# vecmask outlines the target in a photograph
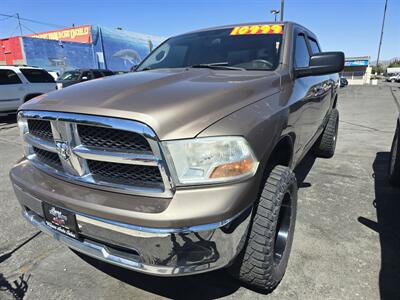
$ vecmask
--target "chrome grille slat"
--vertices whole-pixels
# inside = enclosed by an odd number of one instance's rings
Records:
[[[46,172],[72,182],[102,189],[153,197],[171,197],[174,192],[174,186],[170,177],[160,145],[153,131],[146,125],[135,121],[86,115],[54,112],[30,111],[20,111],[19,118],[28,122],[28,132],[24,134],[24,140],[27,144],[28,153],[27,158],[31,160],[34,165]],[[87,135],[93,135],[93,139]]]
[[[128,152],[112,151],[107,151],[100,148],[87,147],[82,145],[76,147],[72,150],[76,155],[87,160],[92,160],[108,162],[120,163],[137,165],[158,166],[158,159],[154,155],[148,154]]]

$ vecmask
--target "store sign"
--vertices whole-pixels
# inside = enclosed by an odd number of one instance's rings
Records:
[[[87,43],[91,43],[92,41],[91,30],[91,26],[81,26],[77,27],[69,28],[66,29],[54,31],[45,32],[36,34],[26,35],[29,37],[45,39],[64,41],[72,42]]]
[[[352,61],[345,61],[345,66],[368,66],[369,63],[368,60],[356,60]]]

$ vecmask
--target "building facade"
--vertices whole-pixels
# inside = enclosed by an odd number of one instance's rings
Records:
[[[370,84],[371,75],[370,58],[369,56],[362,56],[358,57],[345,57],[345,65],[343,71],[341,72],[341,76],[346,78],[351,85],[357,85]]]
[[[105,68],[114,71],[129,71],[132,66],[138,64],[152,49],[160,44],[165,39],[162,37],[131,32],[120,29],[116,29],[99,26],[86,25],[66,29],[35,34],[19,37],[12,37],[4,39],[0,39],[0,65],[25,65],[41,67],[49,71],[56,71],[61,73],[67,70],[82,68]]]

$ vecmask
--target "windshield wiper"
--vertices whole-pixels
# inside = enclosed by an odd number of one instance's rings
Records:
[[[245,71],[246,69],[238,67],[229,66],[227,62],[217,62],[219,63],[201,64],[195,64],[187,67],[194,68],[206,68],[215,69],[232,70],[236,70]]]

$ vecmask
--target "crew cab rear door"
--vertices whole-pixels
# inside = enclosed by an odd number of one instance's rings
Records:
[[[21,103],[22,105],[22,100],[25,94],[25,87],[21,79],[17,74],[17,73],[10,69],[0,69],[0,112],[2,111],[15,110]]]
[[[56,84],[54,78],[46,71],[42,69],[28,68],[21,68],[20,70],[23,75],[29,83],[27,86],[28,88],[27,94],[41,94],[50,92],[56,90]]]
[[[330,95],[329,83],[330,79],[329,75],[324,75],[320,76],[309,76],[295,79],[293,88],[292,101],[298,102],[297,106],[299,109],[297,113],[299,114],[296,125],[299,134],[296,149],[297,151],[306,150],[312,144],[319,133],[323,125],[323,120],[329,109],[330,98],[327,96]],[[294,68],[304,68],[309,66],[309,62],[312,51],[309,43],[307,33],[297,28],[294,32]]]

